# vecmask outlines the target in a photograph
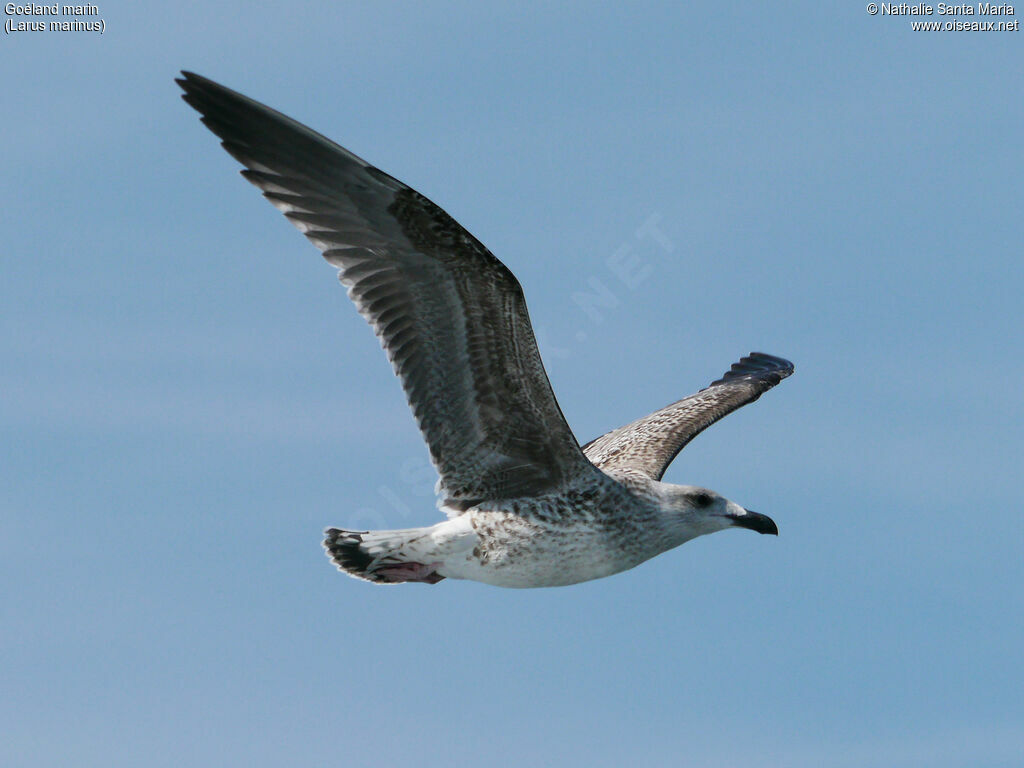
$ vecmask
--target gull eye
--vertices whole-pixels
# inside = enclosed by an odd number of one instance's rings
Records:
[[[705,508],[709,506],[713,503],[713,499],[708,493],[701,492],[692,496],[692,503],[699,508]]]

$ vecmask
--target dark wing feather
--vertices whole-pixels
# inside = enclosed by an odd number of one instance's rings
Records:
[[[185,92],[183,99],[202,114],[202,121],[246,168],[242,173],[312,241],[338,270],[351,298],[377,334],[401,382],[428,446],[449,504],[460,510],[485,499],[512,498],[555,488],[594,467],[584,457],[557,404],[539,355],[521,287],[508,269],[445,212],[422,195],[305,126],[261,104],[202,77],[187,72],[177,81]]]
[[[660,480],[668,466],[685,445],[704,429],[735,410],[749,403],[793,373],[793,364],[782,358],[755,352],[735,363],[724,376],[697,393],[595,439],[582,448],[585,454],[601,470],[637,470],[653,479]]]

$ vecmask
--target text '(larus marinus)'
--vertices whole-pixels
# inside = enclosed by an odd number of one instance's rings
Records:
[[[309,128],[261,104],[198,75],[186,72],[178,81],[186,100],[232,156],[246,166],[242,172],[332,263],[360,313],[371,324],[403,386],[438,473],[439,505],[450,518],[433,526],[401,530],[356,531],[329,527],[324,545],[332,561],[347,574],[378,584],[468,579],[505,587],[541,587],[573,584],[622,572],[696,537],[733,527],[777,535],[776,523],[705,488],[660,482],[667,466],[691,439],[722,417],[756,399],[794,371],[790,361],[753,352],[703,390],[600,437],[580,448],[557,403],[539,355],[521,287],[512,273],[475,238],[429,199]]]

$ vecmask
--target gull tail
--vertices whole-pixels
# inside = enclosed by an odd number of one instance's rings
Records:
[[[429,545],[429,528],[371,531],[353,531],[329,527],[325,532],[324,548],[330,558],[340,570],[356,578],[380,584],[393,584],[407,582],[437,583],[446,577],[436,572],[441,562],[423,562],[431,558],[424,556],[424,544]]]

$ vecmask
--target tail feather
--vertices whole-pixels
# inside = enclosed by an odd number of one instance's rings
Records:
[[[368,531],[357,532],[333,528],[328,528],[325,532],[326,537],[323,544],[330,558],[339,569],[355,577],[373,581],[368,572],[374,558],[361,548],[362,538]]]
[[[436,573],[437,563],[425,563],[418,560],[415,554],[406,550],[406,546],[422,538],[425,529],[392,530],[384,531],[353,531],[329,527],[325,532],[324,548],[330,558],[340,570],[353,577],[379,584],[392,584],[412,581],[430,583],[436,583],[445,577]]]

